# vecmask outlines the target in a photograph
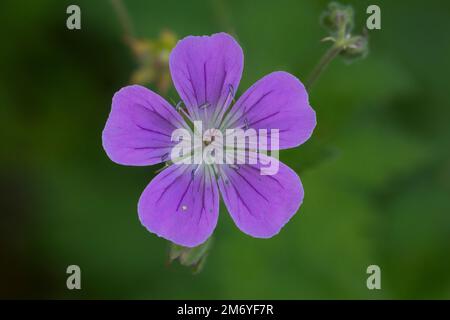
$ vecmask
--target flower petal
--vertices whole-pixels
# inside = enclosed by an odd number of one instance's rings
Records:
[[[214,230],[218,220],[219,204],[219,194],[217,185],[210,167],[190,165],[172,165],[154,178],[142,193],[138,205],[139,218],[142,224],[151,232],[182,246],[191,247],[197,246],[207,240]]]
[[[241,48],[234,38],[225,33],[218,33],[211,36],[189,36],[179,41],[176,46],[171,52],[169,64],[172,77],[174,84],[181,98],[184,102],[189,112],[194,119],[206,121],[205,127],[209,119],[221,116],[231,101],[230,93],[234,93],[239,84],[242,73],[243,65],[243,53]]]
[[[254,237],[263,238],[269,238],[277,234],[280,230],[290,219],[297,211],[302,202],[304,193],[300,179],[294,171],[287,166],[273,158],[269,158],[276,163],[278,163],[279,169],[277,173],[273,175],[261,175],[260,170],[262,166],[260,163],[254,165],[250,164],[241,165],[238,169],[226,166],[222,166],[223,174],[219,180],[219,188],[227,208],[238,228],[245,233]]]
[[[224,120],[224,126],[227,128],[234,128],[239,127],[243,128],[264,129],[268,129],[268,139],[270,139],[270,129],[279,129],[279,148],[268,148],[271,149],[283,149],[295,147],[305,142],[311,135],[316,124],[316,119],[314,110],[309,105],[307,93],[303,85],[297,78],[290,74],[285,72],[273,72],[258,81],[241,96]]]
[[[111,111],[102,134],[103,146],[110,159],[118,164],[139,166],[156,164],[164,161],[170,154],[171,148],[178,142],[171,142],[171,135],[174,129],[187,126],[182,118],[167,101],[147,88],[137,85],[131,85],[123,88],[116,93],[113,98]]]

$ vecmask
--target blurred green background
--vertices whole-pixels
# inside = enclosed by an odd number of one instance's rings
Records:
[[[145,231],[137,218],[137,200],[158,167],[123,167],[110,161],[101,147],[101,133],[110,110],[112,94],[127,83],[138,64],[123,40],[123,31],[109,1],[22,1],[2,1],[0,13],[0,130],[1,134],[0,165],[1,210],[0,217],[0,298],[37,298],[260,299],[355,299],[450,298],[450,131],[449,58],[450,3],[439,1],[341,1],[354,5],[358,33],[365,24],[367,5],[376,3],[381,7],[382,29],[369,32],[371,50],[368,58],[349,65],[337,58],[310,91],[310,100],[317,113],[318,125],[311,139],[298,148],[281,152],[281,159],[300,174],[305,190],[304,205],[279,235],[269,240],[253,239],[238,230],[223,207],[221,212],[213,246],[203,271],[196,275],[178,264],[167,265],[168,242]],[[239,94],[264,75],[275,70],[285,70],[304,80],[329,45],[319,41],[327,34],[319,24],[319,15],[326,7],[327,1],[268,0],[258,1],[131,1],[124,1],[139,38],[156,39],[162,30],[170,30],[179,38],[225,31],[235,34],[244,51],[245,66]],[[66,287],[66,267],[71,264],[80,265],[82,272],[82,290],[69,291]],[[81,6],[82,30],[69,31],[66,27],[66,8],[70,3]],[[372,264],[380,265],[382,273],[382,290],[367,290],[366,285],[366,267]],[[165,96],[179,100],[173,87]]]

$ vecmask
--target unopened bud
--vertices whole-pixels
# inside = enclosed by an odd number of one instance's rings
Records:
[[[367,55],[369,51],[368,40],[367,36],[356,35],[358,36],[353,36],[350,40],[349,38],[348,44],[339,54],[349,62],[351,62],[354,60],[358,59],[363,58]]]
[[[328,6],[327,10],[322,13],[321,18],[321,22],[324,27],[330,31],[332,35],[336,35],[339,33],[348,34],[352,31],[354,24],[354,13],[353,8],[349,5],[343,5],[339,3],[335,2],[331,2]]]

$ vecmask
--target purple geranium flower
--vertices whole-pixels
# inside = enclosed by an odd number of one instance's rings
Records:
[[[241,78],[243,67],[243,52],[238,43],[228,34],[220,33],[209,36],[189,36],[179,41],[170,56],[170,70],[174,84],[186,108],[180,112],[159,95],[141,86],[135,85],[124,87],[114,95],[110,114],[103,132],[103,147],[112,161],[124,165],[142,166],[166,162],[177,142],[171,139],[172,132],[179,128],[191,129],[190,121],[202,120],[205,129],[217,127],[221,130],[228,128],[279,129],[279,149],[296,147],[306,141],[311,135],[316,124],[315,113],[308,103],[308,95],[302,83],[294,76],[285,72],[274,72],[262,78],[252,86],[233,104],[233,96]],[[304,193],[300,179],[295,172],[281,162],[277,162],[280,170],[274,175],[260,175],[261,163],[236,166],[225,164],[172,164],[156,176],[145,189],[140,198],[138,208],[140,221],[149,231],[182,246],[193,247],[202,243],[210,237],[217,223],[219,210],[219,191],[236,225],[245,233],[257,238],[268,238],[278,233],[281,229],[297,211],[302,202]]]

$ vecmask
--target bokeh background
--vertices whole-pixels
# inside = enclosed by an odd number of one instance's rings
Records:
[[[159,167],[123,167],[110,161],[101,147],[101,136],[114,92],[127,84],[139,64],[124,40],[124,32],[110,1],[2,1],[0,12],[0,137],[0,298],[229,299],[233,298],[308,299],[357,299],[450,298],[450,132],[449,57],[450,3],[439,1],[341,1],[354,5],[358,33],[365,24],[367,5],[378,4],[382,12],[382,30],[369,31],[371,51],[367,58],[349,65],[337,58],[310,91],[310,100],[317,113],[318,125],[312,138],[299,148],[281,152],[281,159],[300,174],[305,188],[304,205],[279,235],[269,240],[252,239],[238,230],[223,207],[212,247],[203,271],[196,275],[177,263],[167,265],[168,242],[145,231],[139,222],[136,207],[140,194]],[[224,31],[234,34],[244,50],[245,66],[239,94],[264,75],[275,70],[285,70],[304,80],[330,44],[319,42],[327,34],[319,23],[319,15],[326,7],[327,1],[268,0],[256,1],[131,1],[124,1],[132,21],[136,38],[154,41],[164,29],[181,38],[187,35],[201,35]],[[82,272],[82,290],[69,291],[66,287],[66,267],[71,264],[80,265]],[[380,265],[382,273],[382,290],[367,290],[366,285],[366,267],[372,264]],[[80,5],[82,30],[69,31],[66,27],[66,9],[69,4]],[[164,95],[178,101],[178,96],[172,87]],[[158,85],[153,82],[146,86],[158,91]]]

